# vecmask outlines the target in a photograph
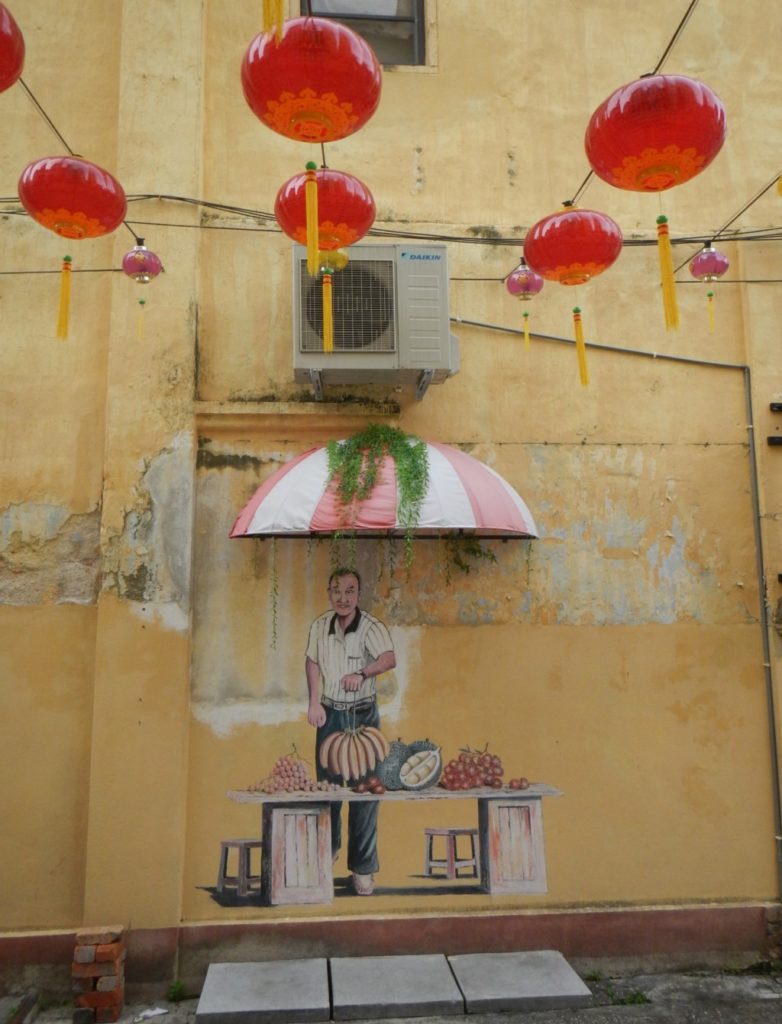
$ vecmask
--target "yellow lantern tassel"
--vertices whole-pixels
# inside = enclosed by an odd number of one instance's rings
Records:
[[[657,219],[658,251],[666,328],[670,329],[679,327],[679,317],[676,296],[672,252],[667,217],[660,215]]]
[[[574,307],[573,312],[573,317],[575,337],[578,361],[580,381],[583,386],[589,385],[589,378],[586,357],[586,347],[584,338],[581,311],[579,307]]]
[[[323,273],[322,282],[323,331],[323,349],[324,353],[329,354],[333,352],[333,316],[332,293],[332,270],[326,268]]]
[[[262,16],[263,26],[263,33],[269,33],[274,32],[278,45],[282,37],[284,18],[284,0],[263,0],[263,12]]]
[[[142,299],[139,299],[139,308],[137,318],[137,340],[141,341],[144,337],[144,311],[146,300]]]
[[[780,176],[777,181],[777,191],[779,195],[782,195],[782,176]]]
[[[709,323],[709,328],[712,333],[715,329],[714,295],[714,291],[708,291],[707,294],[708,307]]]
[[[58,321],[56,335],[58,339],[67,339],[69,328],[70,296],[71,286],[71,269],[72,257],[68,255],[64,256],[61,270]]]
[[[530,345],[529,322],[528,324],[529,317],[529,313],[525,311],[523,314],[523,326],[524,340],[525,348],[529,349]]]
[[[320,268],[319,250],[318,189],[316,173],[316,164],[310,161],[306,165],[305,199],[306,219],[307,267],[310,276],[317,276]]]

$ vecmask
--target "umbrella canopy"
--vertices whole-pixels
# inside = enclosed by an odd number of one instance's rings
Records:
[[[398,491],[394,459],[388,455],[380,464],[375,485],[365,501],[355,501],[346,509],[340,502],[335,481],[329,481],[327,450],[324,446],[312,449],[294,458],[271,475],[256,492],[238,516],[230,533],[231,538],[258,536],[300,536],[325,535],[347,531],[362,536],[403,535],[407,532],[398,515]],[[414,536],[435,536],[463,532],[482,537],[510,538],[537,537],[537,528],[528,507],[516,491],[497,472],[455,447],[427,441],[428,482]]]

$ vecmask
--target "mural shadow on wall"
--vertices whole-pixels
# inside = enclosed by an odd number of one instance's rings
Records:
[[[485,895],[485,890],[471,878],[453,882],[443,879],[442,884],[438,884],[429,877],[422,874],[410,877],[425,879],[428,884],[403,886],[375,886],[374,894],[378,896],[416,896],[420,895],[441,896],[468,895]],[[213,886],[197,886],[199,890],[207,893],[215,903],[224,908],[233,908],[266,905],[259,891],[255,890],[245,897],[239,896],[236,890],[224,890],[220,892]],[[334,877],[334,898],[354,897],[350,875]]]

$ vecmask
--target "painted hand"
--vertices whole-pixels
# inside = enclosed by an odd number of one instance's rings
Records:
[[[359,673],[350,673],[342,677],[340,683],[344,690],[350,692],[357,692],[363,684],[365,678]]]
[[[326,718],[326,713],[321,703],[308,705],[307,719],[309,724],[314,727],[319,727],[325,724]]]

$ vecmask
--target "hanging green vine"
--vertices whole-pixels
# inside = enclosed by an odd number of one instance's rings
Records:
[[[481,561],[496,563],[497,559],[495,552],[489,548],[484,547],[479,538],[471,535],[447,536],[443,540],[447,556],[446,567],[446,582],[450,584],[451,576],[451,567],[455,568],[465,574],[469,574],[477,565]],[[470,564],[472,560],[476,564]]]
[[[276,537],[272,536],[271,540],[270,563],[270,598],[272,627],[271,646],[273,650],[277,648],[278,632],[278,608],[279,586],[277,560]]]
[[[341,442],[332,441],[327,446],[329,481],[335,481],[344,517],[347,522],[352,503],[366,499],[376,484],[379,467],[384,459],[390,456],[394,460],[399,494],[398,509],[399,522],[404,529],[405,551],[405,562],[408,569],[412,563],[414,533],[419,521],[421,506],[426,492],[428,477],[427,447],[424,441],[397,428],[381,424],[371,424],[363,430]]]

